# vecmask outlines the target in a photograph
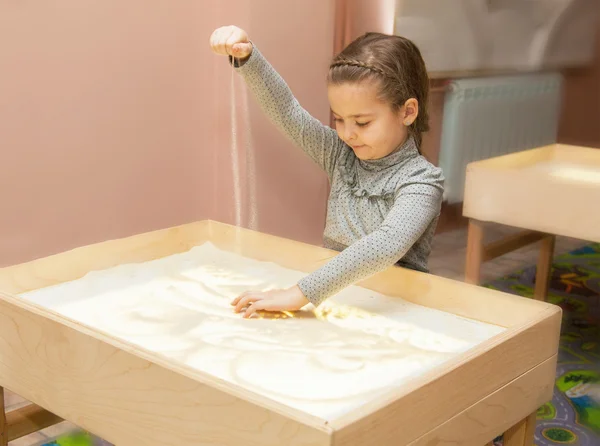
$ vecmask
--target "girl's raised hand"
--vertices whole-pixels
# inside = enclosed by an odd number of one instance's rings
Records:
[[[210,44],[212,49],[216,54],[225,55],[230,55],[234,57],[242,59],[248,57],[252,51],[252,46],[245,31],[235,26],[225,26],[216,29],[212,34],[210,38]]]

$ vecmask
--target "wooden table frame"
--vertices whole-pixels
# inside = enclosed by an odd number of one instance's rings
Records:
[[[16,296],[20,293],[80,277],[88,272],[130,262],[144,261],[186,251],[208,239],[218,247],[261,260],[275,261],[282,266],[309,272],[338,254],[322,248],[208,221],[204,221],[91,245],[35,261],[0,269],[0,384],[46,410],[30,407],[8,415],[0,427],[4,442],[64,418],[118,446],[141,444],[150,446],[201,445],[335,446],[459,444],[465,446],[482,446],[504,431],[507,446],[532,445],[535,410],[552,398],[562,312],[557,306],[394,266],[358,284],[366,288],[468,318],[507,327],[505,331],[452,360],[363,405],[360,410],[328,420],[288,407],[241,386],[230,384],[48,310]]]
[[[471,284],[480,285],[481,267],[484,262],[489,261],[515,250],[537,242],[541,242],[540,251],[537,264],[534,293],[534,298],[538,300],[545,300],[547,295],[551,276],[551,270],[555,245],[555,236],[534,231],[524,231],[503,238],[488,244],[484,244],[484,235],[485,223],[474,219],[469,219],[465,273],[465,281]]]
[[[61,418],[42,408],[41,407],[31,403],[17,409],[6,412],[4,405],[4,389],[0,386],[0,446],[7,446],[8,442],[18,439],[64,421]]]
[[[600,203],[600,149],[557,144],[541,147],[470,163],[466,170],[463,215],[469,219],[465,280],[471,284],[479,284],[481,264],[487,261],[532,243],[542,241],[537,267],[534,299],[546,300],[550,278],[556,235],[566,236],[600,243],[600,207],[592,203]],[[484,227],[485,223],[495,223],[521,229],[520,233],[486,245],[483,244]],[[595,172],[596,178],[585,179],[585,173]],[[555,174],[562,169],[569,172]]]
[[[8,446],[8,442],[18,439],[64,421],[61,418],[44,409],[39,406],[31,403],[23,407],[6,413],[2,404],[0,404],[0,446]],[[536,413],[534,412],[526,418],[522,420],[507,430],[504,434],[504,446],[529,446],[533,445],[533,441],[536,422]],[[0,397],[3,397],[4,388],[0,387]],[[493,442],[489,442],[487,446],[493,446]],[[410,443],[413,444],[422,444],[420,443]]]

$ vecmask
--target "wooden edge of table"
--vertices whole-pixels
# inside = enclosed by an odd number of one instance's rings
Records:
[[[589,204],[600,201],[600,189],[595,182],[580,182],[576,179],[551,177],[543,171],[528,171],[525,175],[517,169],[503,169],[495,167],[476,168],[472,167],[467,170],[464,192],[463,215],[468,218],[484,222],[492,222],[549,234],[560,235],[582,240],[600,242],[600,226],[596,223],[600,215],[600,207],[595,208]],[[568,205],[568,213],[564,207]],[[600,156],[600,149],[590,149],[597,150]],[[572,199],[577,194],[577,200]]]
[[[0,291],[13,295],[81,277],[91,270],[103,269],[123,263],[145,261],[185,251],[205,241],[210,241],[220,248],[263,261],[273,261],[281,266],[307,272],[315,270],[339,253],[325,248],[208,220],[204,220],[170,228],[158,230],[76,248],[63,253],[0,269]],[[536,317],[547,309],[550,304],[531,301],[505,293],[403,268],[392,267],[356,284],[377,292],[471,319],[504,327],[517,326]]]
[[[173,365],[161,357],[101,333],[18,298],[0,293],[0,306],[10,309],[24,320],[37,315],[38,325],[51,325],[47,330],[60,332],[70,329],[69,334],[83,343],[93,342],[96,348],[119,350],[128,357],[128,361],[141,361],[180,375],[177,379],[189,379],[199,386],[205,382],[214,388],[204,387],[205,392],[221,392],[221,396],[242,397],[240,404],[261,406],[259,412],[280,413],[308,428],[330,435],[334,429],[340,429],[336,436],[343,438],[357,426],[367,426],[383,409],[387,414],[406,410],[408,419],[415,416],[404,403],[419,406],[418,398],[435,388],[437,392],[458,376],[455,369],[462,365],[469,381],[477,382],[477,367],[484,371],[491,364],[498,364],[500,356],[517,352],[519,360],[502,369],[500,378],[481,385],[475,392],[468,392],[462,405],[434,411],[432,416],[423,417],[431,423],[440,422],[440,417],[449,416],[498,388],[521,373],[555,354],[557,346],[556,326],[560,326],[560,309],[552,305],[401,268],[390,268],[358,285],[429,307],[508,328],[504,333],[470,351],[455,361],[453,370],[446,374],[448,363],[393,393],[392,401],[385,398],[365,406],[363,411],[326,424],[323,420],[289,408],[194,370]],[[17,293],[77,278],[91,270],[106,268],[117,264],[149,260],[187,250],[204,241],[210,241],[219,247],[261,260],[274,261],[285,267],[308,271],[317,267],[339,253],[306,244],[211,221],[202,221],[86,246],[23,264],[0,269],[0,289]],[[34,401],[30,391],[22,388],[13,391],[45,408],[43,401]],[[423,434],[423,427],[416,419],[410,429],[414,438]],[[534,347],[536,336],[540,331],[544,333],[545,345]],[[395,400],[403,396],[400,409]],[[394,426],[387,426],[382,432],[388,432]],[[67,419],[63,411],[56,414]],[[420,385],[424,385],[423,389],[413,391]],[[518,349],[520,342],[527,347]],[[2,370],[0,378],[9,371]],[[471,359],[473,364],[462,364]]]
[[[498,169],[505,171],[516,169],[529,165],[535,162],[553,160],[570,162],[571,161],[587,164],[600,164],[600,153],[597,147],[590,147],[557,143],[500,155],[468,163],[466,169],[467,173],[482,169],[489,171]]]
[[[501,174],[501,178],[505,181],[504,187],[514,187],[509,180],[523,177],[523,168],[531,166],[537,163],[550,161],[572,163],[588,167],[593,166],[600,168],[600,148],[587,147],[561,144],[550,144],[550,145],[504,154],[468,163],[466,167],[465,178],[465,193],[464,202],[468,203],[472,194],[478,192],[476,187],[470,187],[470,177],[478,173],[482,175],[483,181],[487,180],[486,175]],[[527,169],[525,173],[527,181],[545,180],[549,178],[548,173],[542,170]],[[557,180],[560,184],[574,184],[579,188],[597,188],[596,182],[590,184],[565,178]]]
[[[222,386],[212,380],[212,387],[204,387],[206,392],[215,392],[224,391],[218,396],[223,398],[242,396],[244,400],[238,404],[247,404],[245,411],[255,410],[283,415],[284,419],[294,420],[325,435],[336,435],[338,430],[342,433],[349,427],[354,431],[356,424],[369,426],[368,420],[374,415],[388,419],[391,417],[380,412],[397,412],[398,398],[410,399],[402,405],[404,416],[411,412],[406,406],[426,402],[427,398],[423,393],[438,393],[450,385],[454,390],[461,389],[460,385],[450,383],[454,379],[460,379],[469,382],[477,382],[479,373],[484,373],[492,366],[490,371],[502,376],[500,380],[490,380],[472,388],[467,400],[460,395],[450,395],[443,400],[452,400],[458,403],[445,408],[442,414],[438,414],[435,407],[424,407],[417,413],[437,413],[432,421],[445,417],[450,408],[452,412],[460,409],[459,399],[463,399],[465,405],[473,404],[471,398],[482,398],[498,386],[511,379],[524,367],[530,367],[535,360],[548,352],[554,352],[558,341],[554,342],[553,333],[557,324],[547,324],[553,318],[560,317],[560,312],[553,308],[549,308],[545,318],[540,321],[534,321],[519,330],[509,330],[472,350],[470,354],[436,368],[433,372],[411,382],[397,391],[383,397],[371,404],[365,405],[360,413],[341,418],[328,423],[315,417],[311,417],[277,404],[266,404],[262,400],[259,408],[252,406],[256,398],[243,388],[236,396],[229,385]],[[111,349],[110,355],[129,355],[128,361],[144,362],[144,367],[163,367],[163,373],[178,373],[178,379],[186,379],[190,373],[186,370],[172,371],[179,368],[169,364],[160,364],[166,362],[152,353],[144,355],[143,351],[126,343],[112,339],[87,327],[81,325],[29,303],[0,293],[0,319],[7,318],[16,313],[15,319],[21,319],[10,324],[5,320],[0,325],[1,339],[12,339],[21,332],[30,332],[39,326],[47,326],[43,337],[38,332],[35,349],[45,351],[54,347],[51,342],[57,338],[68,339],[71,349],[77,343],[87,349]],[[97,425],[80,423],[69,415],[68,409],[56,411],[51,405],[43,403],[49,401],[48,397],[35,400],[39,390],[30,385],[16,387],[11,383],[10,389],[26,398],[50,409],[58,415],[102,436],[104,434]],[[15,369],[21,371],[37,362],[36,370],[43,370],[45,364],[39,362],[40,358],[34,355]],[[515,364],[510,361],[502,364],[502,358],[518,349],[521,358]],[[4,382],[10,373],[0,362],[0,377]],[[0,345],[0,357],[10,358],[11,351]],[[403,436],[418,432],[413,425],[413,428],[402,427]],[[541,347],[532,342],[532,338],[542,338],[546,341]],[[430,415],[416,417],[415,423],[421,420],[429,421]],[[197,377],[193,375],[195,386],[203,386]],[[26,319],[37,321],[32,325],[22,321]],[[461,365],[463,370],[458,378],[456,372]],[[111,407],[119,408],[119,404],[111,403]],[[12,356],[11,364],[19,361]],[[51,393],[53,389],[46,389],[42,392]],[[67,371],[71,368],[67,366],[62,371]],[[344,439],[344,444],[353,444]],[[400,419],[393,415],[392,420]],[[7,333],[7,326],[12,333]],[[70,340],[77,337],[77,342]],[[498,372],[492,367],[499,367]],[[139,380],[146,379],[140,375]],[[57,380],[46,377],[53,382]],[[70,398],[78,398],[75,394]],[[93,419],[92,415],[85,418]],[[104,436],[108,441],[112,439]]]
[[[510,170],[526,166],[538,161],[552,159],[557,150],[558,144],[551,144],[549,145],[503,154],[480,160],[469,162],[466,167],[466,171],[467,177],[470,172],[482,169],[489,170]]]
[[[301,439],[320,445],[328,444],[331,431],[324,420],[289,407],[240,387],[217,379],[107,335],[21,299],[0,293],[0,385],[62,418],[90,431],[115,444],[181,445],[191,438],[201,439],[211,435],[243,442],[269,442],[273,432],[294,433]],[[149,427],[169,423],[172,438],[155,439],[156,432]]]
[[[464,446],[481,446],[487,440],[492,439],[521,421],[523,415],[533,412],[552,398],[557,354],[530,371],[522,375],[492,394],[471,406],[444,423],[411,442],[409,446],[427,446],[433,443],[454,444]],[[61,418],[34,404],[28,405],[6,413],[7,441],[12,441],[63,421]]]
[[[577,157],[576,162],[588,165],[593,164],[600,167],[600,146],[597,147],[587,146],[557,144],[555,146],[556,150],[553,157],[557,160],[569,162],[573,160],[573,154]]]
[[[480,446],[492,440],[515,425],[527,416],[552,399],[555,377],[557,360],[558,356],[554,356],[520,376],[493,393],[477,402],[434,429],[410,443],[410,446],[424,446],[435,444],[470,446]]]
[[[334,445],[350,446],[364,444],[367,440],[372,444],[382,445],[393,444],[400,435],[407,442],[413,441],[425,434],[430,428],[441,424],[540,364],[557,355],[562,312],[549,308],[544,316],[519,328],[502,333],[471,350],[469,355],[462,356],[405,385],[400,389],[363,406],[362,411],[344,416],[329,423],[334,431]]]

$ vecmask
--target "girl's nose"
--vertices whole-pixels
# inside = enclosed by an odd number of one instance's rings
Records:
[[[352,128],[349,126],[347,126],[345,130],[345,139],[348,141],[355,139],[356,137],[355,133],[354,133]]]

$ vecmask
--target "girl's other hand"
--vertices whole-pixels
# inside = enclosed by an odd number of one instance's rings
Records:
[[[243,59],[249,56],[252,51],[252,45],[249,40],[246,32],[238,27],[234,26],[226,26],[215,29],[210,38],[210,44],[212,49],[216,54],[232,56],[236,58]]]

